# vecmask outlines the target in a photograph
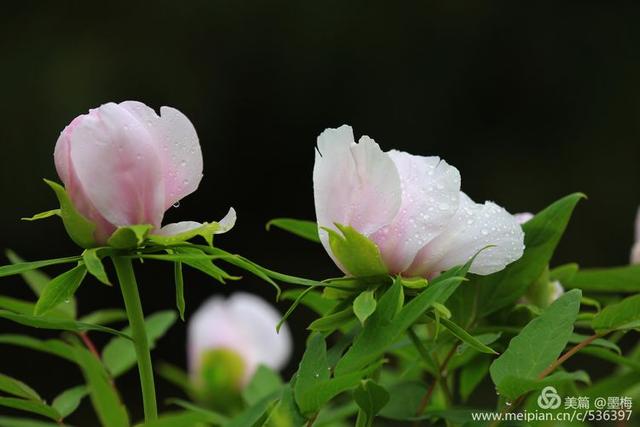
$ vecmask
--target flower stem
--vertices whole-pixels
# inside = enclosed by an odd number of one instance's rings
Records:
[[[121,289],[130,326],[137,359],[142,392],[145,420],[146,422],[157,419],[157,408],[156,397],[152,365],[141,303],[131,259],[115,255],[113,261],[117,274]]]

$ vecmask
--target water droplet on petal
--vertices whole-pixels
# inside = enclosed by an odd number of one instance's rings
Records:
[[[180,201],[177,201],[174,205],[173,203],[173,207],[176,208],[180,207]]]

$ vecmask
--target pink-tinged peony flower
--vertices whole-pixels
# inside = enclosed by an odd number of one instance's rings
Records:
[[[97,244],[104,244],[117,227],[140,224],[151,224],[158,235],[187,231],[200,225],[194,222],[186,222],[160,227],[166,210],[197,189],[202,177],[203,163],[198,137],[189,119],[176,109],[169,107],[161,107],[159,116],[154,110],[142,103],[134,101],[127,101],[120,103],[107,103],[76,118],[63,130],[56,144],[54,156],[57,171],[76,210],[96,225],[94,236]],[[221,229],[230,228],[235,220],[235,213],[231,209]]]
[[[241,366],[234,366],[238,363],[232,363],[230,368],[239,371],[239,387],[246,385],[261,364],[275,370],[282,369],[290,358],[292,350],[292,338],[286,324],[282,325],[280,331],[276,333],[276,326],[281,316],[274,307],[255,295],[239,292],[226,299],[219,297],[213,297],[201,305],[189,321],[188,330],[188,360],[189,370],[196,385],[202,382],[203,369],[206,356],[216,352],[225,354],[217,360],[237,360]],[[236,357],[230,358],[229,353]]]
[[[485,275],[498,271],[522,256],[524,234],[517,220],[503,208],[491,202],[476,203],[460,190],[460,175],[457,169],[439,158],[418,156],[394,150],[384,153],[371,137],[363,136],[356,144],[351,126],[345,126],[335,129],[327,129],[318,138],[313,179],[315,206],[320,237],[325,248],[345,274],[350,274],[332,253],[327,232],[322,227],[337,230],[335,224],[351,226],[376,244],[389,273],[410,276],[432,277],[452,267],[463,264],[484,247],[491,246],[479,254],[469,271]]]
[[[630,259],[631,264],[640,264],[640,207],[637,212],[635,224],[635,242],[632,248]]]

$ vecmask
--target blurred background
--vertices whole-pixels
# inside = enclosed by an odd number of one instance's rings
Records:
[[[19,218],[57,207],[55,198],[40,178],[57,179],[52,154],[58,134],[76,116],[107,101],[140,100],[157,109],[164,104],[178,108],[192,120],[200,136],[206,168],[200,189],[167,214],[166,221],[220,219],[232,205],[239,214],[235,230],[217,238],[217,245],[279,271],[321,279],[339,273],[320,247],[277,230],[265,232],[265,222],[278,216],[314,219],[312,176],[315,139],[324,128],[352,124],[357,136],[368,134],[384,148],[442,157],[462,171],[462,189],[477,201],[492,199],[512,212],[537,211],[569,192],[582,191],[590,197],[580,204],[553,263],[575,261],[586,267],[627,264],[637,206],[640,201],[640,49],[640,2],[555,2],[549,5],[490,1],[349,2],[203,1],[183,2],[103,2],[93,5],[75,2],[8,2],[0,18],[0,139],[3,149],[0,159],[0,248],[10,247],[29,260],[57,257],[79,253],[56,218],[29,224]],[[82,380],[72,365],[29,351],[5,347],[0,350],[2,365],[49,397]],[[171,265],[146,263],[140,270],[139,280],[146,313],[175,307]],[[189,272],[186,278],[187,316],[209,295],[240,289],[254,291],[273,301],[273,289],[251,277],[223,286],[203,275]],[[120,292],[88,279],[78,291],[81,314],[103,306],[121,307]],[[156,348],[155,359],[185,365],[185,325],[179,322]],[[118,382],[137,419],[142,414],[136,371],[132,371]],[[294,360],[298,360],[310,314],[300,309],[289,324],[298,338]],[[2,280],[2,293],[30,299],[32,295],[19,278]],[[71,421],[79,424],[92,415],[88,404]],[[160,396],[168,397],[179,393],[159,380]],[[2,320],[1,332],[21,330]]]

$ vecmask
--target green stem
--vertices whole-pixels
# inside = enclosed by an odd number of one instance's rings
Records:
[[[157,419],[157,407],[154,380],[149,346],[145,327],[144,318],[136,281],[131,259],[124,256],[116,256],[112,258],[118,277],[129,321],[137,359],[140,379],[145,417],[146,422]]]

